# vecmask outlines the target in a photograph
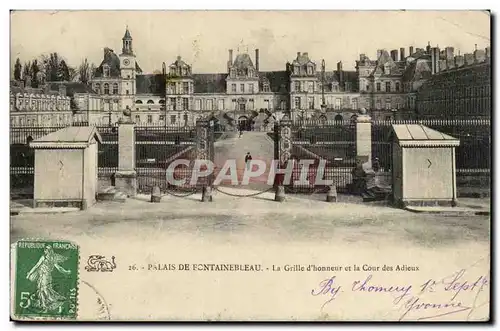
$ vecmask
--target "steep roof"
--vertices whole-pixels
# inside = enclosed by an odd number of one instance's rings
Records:
[[[119,58],[116,54],[112,49],[106,47],[104,50],[104,59],[96,70],[95,76],[96,78],[104,76],[103,75],[103,66],[107,64],[110,68],[110,77],[120,77],[120,62]]]
[[[136,75],[136,94],[148,94],[163,95],[165,92],[165,81],[162,74],[142,74],[140,75]]]
[[[259,81],[260,89],[261,91],[265,82],[269,82],[271,92],[280,93],[287,93],[288,89],[288,75],[286,71],[270,71],[266,72],[259,72]]]
[[[429,79],[431,76],[431,70],[430,63],[427,59],[423,58],[419,58],[410,63],[410,64],[404,73],[403,78],[404,81],[416,81],[424,79]]]
[[[127,26],[123,39],[132,39],[131,35],[128,28]]]
[[[227,74],[219,73],[208,73],[206,74],[193,74],[194,85],[194,89],[195,93],[226,93],[226,80]]]
[[[253,63],[249,55],[245,53],[241,54],[238,54],[235,59],[233,63],[233,66],[239,69],[245,69],[250,67],[254,67]]]

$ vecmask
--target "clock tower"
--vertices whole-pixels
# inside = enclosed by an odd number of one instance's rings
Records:
[[[136,85],[135,83],[136,79],[136,67],[135,54],[133,53],[132,40],[131,35],[127,26],[124,36],[122,39],[122,52],[119,56],[120,62],[120,72],[122,81],[121,85],[122,105],[123,108],[129,107],[129,109],[133,109],[134,104],[134,100]]]

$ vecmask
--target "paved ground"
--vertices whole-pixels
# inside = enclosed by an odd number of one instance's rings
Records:
[[[99,203],[88,211],[64,214],[26,214],[11,217],[11,241],[23,238],[58,238],[72,240],[81,245],[82,267],[80,278],[97,288],[110,305],[113,319],[244,319],[248,318],[309,319],[398,319],[401,315],[389,297],[345,293],[341,300],[323,308],[324,298],[311,296],[311,291],[321,280],[332,276],[332,272],[296,273],[264,273],[261,277],[254,274],[221,272],[132,272],[126,269],[135,264],[144,266],[173,263],[258,263],[269,269],[274,265],[315,264],[324,266],[362,264],[377,266],[400,264],[419,267],[419,272],[373,272],[375,283],[389,285],[407,282],[417,286],[431,277],[443,277],[466,267],[471,282],[481,275],[489,275],[490,223],[488,216],[450,217],[412,213],[392,208],[360,203],[352,197],[341,197],[345,202],[332,204],[321,201],[323,197],[289,197],[285,203],[272,202],[273,194],[266,193],[254,198],[236,198],[217,192],[212,203],[201,203],[199,194],[183,198],[165,196],[160,204],[150,204],[148,196],[140,196],[125,203]],[[116,255],[118,268],[113,274],[89,273],[83,270],[86,259],[90,254]],[[347,291],[350,281],[367,276],[367,272],[335,272]],[[449,316],[460,319],[485,317],[484,307],[471,317],[464,313]],[[475,296],[464,291],[459,295],[464,304],[470,304]],[[234,194],[247,194],[248,190],[224,188]],[[91,308],[80,309],[83,315],[93,317]],[[482,303],[490,298],[485,291],[480,298]],[[413,312],[413,318],[421,316],[420,312]]]
[[[245,155],[249,152],[254,160],[263,160],[266,164],[266,170],[261,176],[251,179],[248,188],[259,190],[264,190],[271,187],[267,184],[271,162],[274,157],[274,146],[272,142],[267,136],[267,132],[244,132],[240,138],[238,134],[219,140],[215,144],[215,163],[217,168],[221,169],[227,160],[236,160],[238,172],[238,177],[240,184],[245,168]],[[228,184],[228,181],[223,181],[222,184]]]

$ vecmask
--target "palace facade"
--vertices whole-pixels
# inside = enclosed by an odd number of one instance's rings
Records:
[[[297,52],[295,57],[284,63],[284,70],[264,71],[260,69],[261,60],[258,48],[252,55],[245,53],[236,54],[229,49],[225,72],[199,73],[179,55],[169,64],[163,64],[161,70],[151,74],[143,73],[135,52],[132,35],[127,27],[122,40],[122,48],[119,55],[109,48],[104,48],[103,59],[89,85],[71,88],[71,108],[73,113],[82,115],[91,124],[115,124],[126,109],[130,110],[136,123],[143,125],[165,125],[169,126],[192,125],[200,118],[215,117],[225,125],[233,126],[239,123],[251,123],[269,128],[277,118],[329,120],[351,120],[364,108],[374,119],[406,118],[413,117],[423,108],[429,88],[427,82],[442,74],[438,68],[458,67],[452,46],[441,51],[436,47],[417,48],[409,47],[408,56],[405,48],[389,51],[380,48],[373,60],[363,53],[355,63],[355,70],[344,70],[342,61],[337,63],[335,70],[327,69],[325,60],[317,60],[306,52]],[[58,83],[69,86],[76,83]],[[416,107],[420,99],[421,105]]]

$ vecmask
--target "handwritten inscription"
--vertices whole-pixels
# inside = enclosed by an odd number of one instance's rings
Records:
[[[384,285],[382,276],[377,281],[372,274],[342,286],[336,276],[321,280],[311,291],[312,296],[325,298],[322,303],[321,310],[336,300],[344,292],[356,293],[362,295],[391,295],[393,305],[401,311],[400,319],[409,318],[424,320],[468,311],[470,316],[474,310],[489,303],[489,301],[478,304],[477,300],[478,296],[489,284],[489,279],[485,275],[469,279],[465,277],[465,268],[450,276],[440,279],[429,279],[416,286],[409,284],[396,284]],[[432,299],[432,293],[439,294],[439,299]]]

